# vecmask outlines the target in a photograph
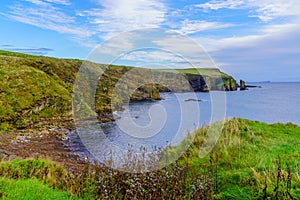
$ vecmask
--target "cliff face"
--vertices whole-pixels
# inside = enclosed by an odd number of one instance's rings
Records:
[[[193,91],[198,92],[207,92],[209,91],[209,87],[206,80],[204,79],[206,78],[200,75],[190,74],[186,74],[186,76],[190,84]]]
[[[216,77],[206,76],[191,74],[186,74],[188,80],[193,90],[193,91],[200,92],[218,91],[233,91],[237,90],[237,85],[236,80],[231,77]]]
[[[236,91],[237,89],[237,84],[235,79],[231,78],[230,78],[225,81],[224,82],[223,90],[226,91]]]
[[[75,93],[73,88],[77,73],[83,62],[79,60],[49,58],[47,57],[35,56],[3,51],[0,50],[0,131],[16,128],[26,128],[39,123],[55,123],[73,119],[72,112],[72,95]],[[94,95],[90,96],[84,93],[77,99],[81,99],[77,109],[82,109],[83,118],[91,113],[93,109],[89,107],[90,100],[95,102],[94,108],[99,120],[104,122],[112,120],[112,109],[121,110],[125,99],[133,101],[142,100],[160,100],[159,92],[186,92],[190,91],[203,92],[207,92],[211,90],[225,90],[227,91],[236,90],[236,81],[231,77],[217,70],[207,69],[201,71],[203,75],[193,71],[191,69],[177,72],[162,70],[154,70],[121,66],[107,66],[99,64],[89,63],[93,66],[90,71],[88,70],[85,78],[89,81],[83,81],[81,91],[87,91],[91,89],[90,81],[98,83],[95,89]],[[96,68],[100,70],[105,69],[99,81],[97,77],[93,77],[94,72],[93,68]],[[115,87],[123,78],[126,82],[126,87]],[[112,98],[115,100],[112,105]],[[221,77],[216,75],[221,73]]]

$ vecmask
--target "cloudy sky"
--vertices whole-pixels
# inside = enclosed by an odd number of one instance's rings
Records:
[[[167,51],[140,50],[124,56],[116,63],[139,65],[143,59],[147,60],[164,60],[163,65],[171,61],[174,67],[185,67],[180,56],[187,57],[193,60],[198,54],[198,61],[201,57],[200,51],[205,51],[219,68],[235,77],[251,81],[300,81],[300,3],[296,0],[182,0],[173,1],[169,0],[33,0],[2,0],[0,10],[0,21],[1,25],[0,38],[0,49],[57,57],[87,59],[90,53],[97,45],[102,44],[102,54],[112,58],[132,49],[147,47],[148,43],[143,41],[152,41],[156,48],[160,48]],[[196,65],[200,67],[206,67],[210,64],[196,61]],[[164,33],[157,31],[151,32],[150,29],[164,29]],[[176,56],[172,55],[173,50],[177,52]],[[141,32],[141,28],[147,30]],[[102,62],[108,61],[102,58]]]

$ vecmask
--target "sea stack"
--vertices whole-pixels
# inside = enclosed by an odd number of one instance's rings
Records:
[[[245,84],[245,81],[241,80],[240,81],[240,90],[247,90],[247,88]]]

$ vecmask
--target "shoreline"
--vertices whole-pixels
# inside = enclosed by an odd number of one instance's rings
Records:
[[[75,174],[80,172],[89,161],[88,158],[77,154],[71,147],[73,142],[68,139],[68,135],[73,131],[65,127],[59,127],[53,128],[33,128],[22,130],[11,131],[9,134],[5,133],[0,133],[0,140],[1,138],[0,147],[0,159],[3,161],[9,161],[17,159],[36,159],[40,158],[44,159],[48,159],[55,162],[60,164],[70,172],[70,173]]]
[[[19,155],[15,157],[11,156],[2,160],[0,168],[5,182],[1,181],[3,186],[9,181],[19,182],[37,180],[55,190],[68,193],[69,197],[79,198],[102,199],[109,197],[128,197],[124,199],[133,199],[135,196],[127,196],[134,193],[139,192],[147,199],[152,198],[151,194],[157,194],[157,188],[152,186],[160,182],[161,191],[166,191],[166,197],[171,199],[193,195],[188,188],[204,189],[198,184],[210,179],[208,190],[213,195],[217,195],[226,199],[231,196],[237,194],[236,188],[244,193],[237,193],[249,198],[249,193],[257,199],[261,199],[262,195],[273,197],[276,193],[276,180],[279,180],[277,174],[282,174],[290,179],[280,179],[280,185],[283,192],[289,192],[296,200],[299,196],[300,184],[298,163],[299,157],[299,141],[300,126],[289,124],[270,124],[238,118],[226,120],[222,132],[213,150],[206,157],[199,157],[199,153],[203,146],[209,127],[204,127],[194,132],[195,136],[192,144],[178,160],[160,170],[143,173],[132,173],[112,168],[106,165],[90,162],[75,154],[64,143],[70,130],[61,128],[49,130],[50,129],[28,130],[16,131],[11,134],[0,133],[1,145],[0,152],[5,152],[9,155]],[[24,190],[17,186],[9,190],[2,190],[4,197],[14,191],[19,191],[23,194]],[[136,159],[132,158],[126,166],[131,168],[136,166]],[[270,180],[267,184],[269,190],[264,190],[266,178]],[[258,163],[268,166],[263,170]],[[169,190],[177,192],[171,197]],[[285,188],[288,183],[292,183],[291,187]],[[218,182],[212,181],[218,175]],[[183,190],[177,187],[181,182]],[[146,189],[142,191],[138,190],[141,186]],[[182,148],[184,143],[174,148]],[[206,192],[202,197],[207,197]],[[211,175],[207,177],[208,171]]]
[[[83,169],[86,164],[93,163],[92,157],[87,150],[84,150],[84,146],[82,146],[80,139],[74,131],[76,130],[75,124],[63,126],[48,125],[43,128],[38,127],[36,128],[29,128],[22,130],[16,130],[6,133],[0,132],[0,159],[3,161],[9,161],[17,159],[30,159],[28,158],[36,159],[41,158],[50,160],[60,164],[73,174],[77,173]],[[268,125],[279,124],[292,124],[300,127],[299,125],[291,122],[283,123],[279,122],[275,123],[271,123],[261,122]],[[236,118],[228,118],[224,121],[234,119]],[[206,126],[200,127],[198,128],[200,129]]]

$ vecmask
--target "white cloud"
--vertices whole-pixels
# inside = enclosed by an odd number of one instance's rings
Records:
[[[60,4],[65,5],[71,5],[71,2],[68,0],[44,0],[50,3]]]
[[[151,51],[147,51],[140,50],[136,51],[130,52],[122,57],[122,59],[133,61],[137,61],[144,62],[153,63],[172,62],[184,62],[184,59],[179,57],[178,55],[172,54],[172,53],[159,50]]]
[[[300,16],[300,3],[296,0],[262,0],[264,1],[252,0],[212,0],[202,4],[195,5],[195,7],[203,9],[207,11],[209,10],[230,9],[250,9],[251,12],[255,12],[250,15],[250,17],[257,17],[261,20],[265,22],[270,21],[279,17],[285,17]]]
[[[81,16],[86,16],[90,18],[91,23],[97,27],[97,31],[104,33],[101,36],[107,39],[112,36],[123,32],[137,29],[150,28],[158,28],[165,20],[165,14],[167,10],[166,6],[159,0],[141,0],[137,1],[119,0],[100,0],[99,3],[103,8],[96,8],[82,12],[77,14]]]
[[[202,47],[200,46],[193,40],[192,39],[182,35],[177,34],[171,34],[172,32],[170,34],[165,37],[157,40],[154,40],[153,43],[157,45],[163,49],[165,49],[179,55],[192,57],[190,56],[195,56],[203,54],[204,51]]]
[[[240,7],[244,5],[244,1],[242,0],[212,0],[203,4],[199,4],[195,5],[195,7],[202,8],[206,10],[216,10],[225,8],[230,9],[235,9]]]
[[[288,33],[295,30],[299,30],[300,26],[300,24],[296,23],[288,23],[284,24],[277,24],[264,26],[261,31],[262,33],[271,34],[283,34],[288,32]]]
[[[135,48],[134,42],[134,38],[140,37],[134,32],[127,32],[106,41],[97,48],[97,54],[100,56],[104,54],[110,55],[116,58],[120,56],[120,55],[132,50]]]
[[[257,33],[257,34],[248,35],[244,36],[237,36],[220,38],[200,37],[195,38],[196,41],[201,45],[209,52],[217,51],[228,48],[239,47],[254,47],[260,43],[260,42],[270,38],[279,37],[289,37],[289,33],[300,29],[300,28],[299,24],[293,23],[289,23],[291,24],[286,24],[268,25],[258,28]]]
[[[170,32],[166,37],[153,41],[154,44],[158,45],[162,50],[166,50],[179,57],[186,60],[188,62],[195,66],[215,67],[215,66],[211,59],[204,48],[200,44],[188,37],[175,33]]]
[[[43,6],[47,6],[48,4],[45,2],[41,0],[23,0],[37,5]]]
[[[71,2],[68,0],[23,0],[37,5],[46,6],[50,5],[47,3],[52,3],[64,5],[71,5]]]
[[[38,3],[42,1],[30,0],[29,1],[35,4],[31,7],[20,5],[20,4],[10,7],[10,12],[1,14],[5,16],[16,21],[35,26],[45,29],[52,30],[60,33],[69,34],[73,35],[77,37],[88,37],[94,34],[93,32],[76,24],[76,19],[73,17],[68,15],[61,11],[57,8],[47,3],[43,2],[44,3]]]
[[[175,66],[178,68],[191,67],[191,64],[195,66],[209,67],[213,67],[215,66],[208,55],[201,46],[191,39],[176,32],[172,31],[152,31],[147,29],[147,31],[140,31],[126,32],[105,42],[93,51],[92,60],[97,62],[106,63],[120,61],[128,63],[127,61],[137,63],[136,65],[142,66],[150,64],[158,64],[163,67],[170,66]]]
[[[250,80],[254,81],[267,80],[296,80],[297,76],[292,79],[292,75],[300,70],[299,66],[300,46],[298,38],[300,31],[300,26],[297,24],[283,24],[281,25],[270,25],[263,28],[259,31],[260,34],[238,37],[233,37],[217,39],[213,38],[197,38],[198,42],[209,48],[210,55],[215,59],[217,64],[224,70],[235,77],[244,79],[246,77]]]
[[[174,54],[171,52],[165,51],[160,49],[156,49],[152,51],[141,50],[130,52],[120,57],[121,60],[132,61],[136,63],[140,66],[145,66],[153,68],[172,68],[177,69],[181,68],[202,67],[206,68],[208,67],[212,68],[215,67],[215,66],[208,55],[205,59],[201,59],[194,57],[184,57],[181,55]]]
[[[257,17],[261,20],[267,22],[279,17],[284,17],[299,16],[300,14],[300,8],[299,1],[293,0],[269,0],[259,1],[249,0],[247,4],[248,4],[248,7],[252,7],[256,8],[256,11],[258,13],[252,16]]]
[[[231,37],[223,38],[219,38],[199,37],[195,38],[196,41],[205,48],[208,52],[212,52],[221,50],[228,47],[236,47],[255,46],[256,42],[264,38],[264,37],[268,37],[265,35],[248,35],[250,36]]]
[[[185,19],[187,20],[182,21],[180,26],[182,27],[178,30],[178,31],[183,34],[191,34],[209,30],[226,28],[234,26],[233,24],[227,23],[211,22],[200,20],[191,20]]]

